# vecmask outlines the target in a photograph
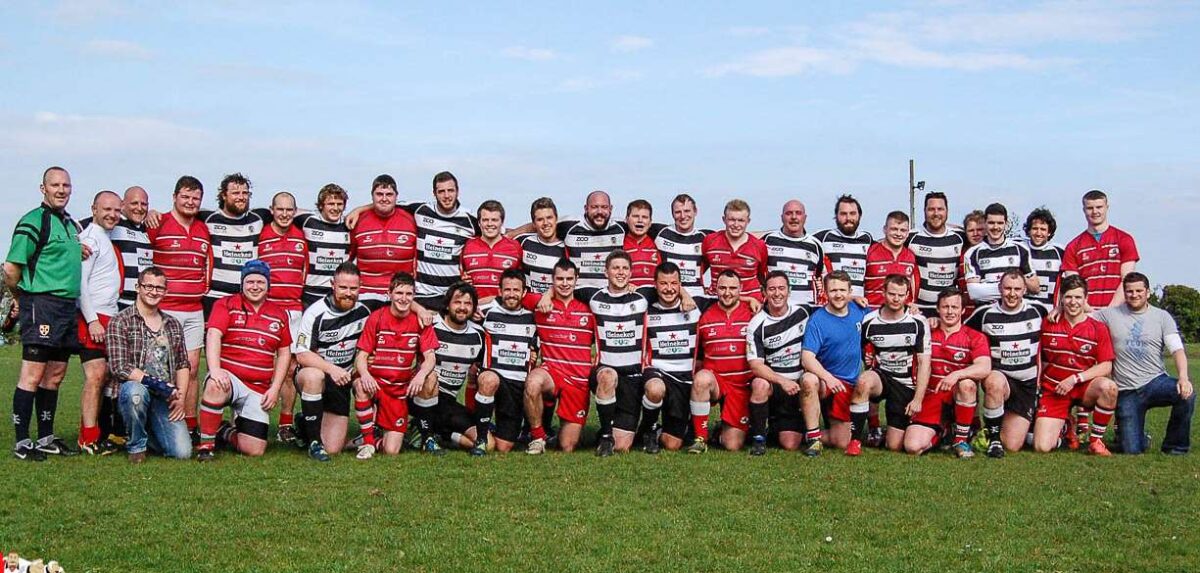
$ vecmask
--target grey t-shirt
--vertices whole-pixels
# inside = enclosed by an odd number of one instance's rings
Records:
[[[1142,312],[1134,313],[1125,303],[1117,307],[1107,308],[1098,311],[1093,315],[1108,326],[1116,356],[1114,364],[1114,378],[1120,390],[1132,390],[1140,388],[1156,377],[1165,373],[1163,358],[1166,336],[1179,333],[1176,322],[1166,311],[1149,305]]]

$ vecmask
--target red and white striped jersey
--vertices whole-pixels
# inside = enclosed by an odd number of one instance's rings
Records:
[[[1123,262],[1137,262],[1140,258],[1133,236],[1115,227],[1109,226],[1100,236],[1098,240],[1085,230],[1066,246],[1062,261],[1061,270],[1063,275],[1074,273],[1081,275],[1088,283],[1088,303],[1095,308],[1105,307],[1109,305],[1117,290],[1122,288],[1120,267]]]
[[[265,226],[258,239],[258,258],[267,263],[270,268],[270,284],[267,299],[288,311],[303,311],[303,306],[301,302],[308,267],[308,251],[307,242],[302,230],[292,224],[282,233],[277,232],[273,224]]]
[[[1043,388],[1051,390],[1061,381],[1073,375],[1084,371],[1099,363],[1115,360],[1115,355],[1107,325],[1089,316],[1073,327],[1063,315],[1054,321],[1047,320],[1043,322],[1041,338],[1042,373],[1041,380]]]
[[[867,252],[866,269],[864,280],[865,295],[871,308],[879,308],[884,304],[885,284],[886,277],[891,274],[897,274],[902,275],[910,279],[910,289],[907,301],[911,303],[916,300],[916,293],[920,283],[920,277],[916,257],[910,249],[902,247],[895,255],[881,240],[871,245]]]
[[[739,386],[748,386],[752,377],[747,357],[747,329],[753,315],[747,303],[741,302],[728,314],[719,303],[712,304],[701,316],[698,323],[698,340],[703,356],[702,366],[713,373],[719,382]]]
[[[959,330],[951,334],[947,334],[940,328],[934,328],[931,337],[931,366],[929,386],[931,392],[950,373],[970,367],[978,357],[990,357],[990,349],[987,338],[980,332],[962,324]]]
[[[414,274],[416,265],[416,244],[417,228],[413,216],[405,210],[398,208],[386,217],[380,216],[373,209],[365,211],[360,217],[351,234],[351,258],[356,259],[361,275],[360,296],[366,299],[387,301],[388,288],[393,274],[401,271]]]
[[[714,294],[718,277],[724,270],[733,270],[741,280],[741,294],[762,301],[763,295],[761,288],[762,278],[767,272],[767,261],[768,255],[765,243],[760,239],[748,234],[744,243],[735,250],[732,246],[725,231],[721,230],[712,233],[705,237],[702,246],[704,260],[711,272],[710,294]]]
[[[418,367],[418,360],[424,352],[436,350],[438,346],[437,338],[432,329],[422,329],[416,313],[410,312],[402,317],[397,317],[390,304],[375,311],[368,317],[358,341],[357,349],[372,356],[367,371],[381,384],[404,387],[410,382]]]
[[[548,313],[534,313],[543,366],[566,378],[566,382],[576,386],[586,388],[593,364],[592,346],[596,336],[596,320],[587,305],[573,298],[565,304],[556,298],[552,301],[553,307]]]
[[[481,237],[474,237],[466,241],[462,250],[461,263],[462,272],[466,274],[477,291],[480,298],[498,296],[500,277],[505,270],[512,268],[520,268],[523,252],[520,244],[514,239],[501,235],[495,245],[490,245]]]
[[[211,239],[206,225],[198,219],[193,219],[187,227],[182,226],[173,211],[163,216],[159,228],[147,230],[153,251],[153,263],[165,272],[168,290],[161,303],[162,310],[191,312],[203,310],[201,300],[209,288],[212,265]]]
[[[643,236],[640,240],[635,238],[630,234],[626,233],[623,244],[623,248],[629,255],[632,261],[631,268],[630,283],[634,288],[653,287],[656,267],[663,260],[654,239],[648,234]]]
[[[263,394],[269,389],[274,368],[277,350],[290,346],[292,341],[287,314],[282,308],[269,301],[264,301],[256,311],[240,292],[221,299],[215,303],[208,322],[208,328],[220,330],[222,334],[220,361],[221,368],[233,374],[253,390]]]

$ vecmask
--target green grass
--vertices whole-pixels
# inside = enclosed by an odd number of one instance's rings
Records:
[[[212,464],[154,459],[131,467],[123,457],[58,459],[35,465],[0,455],[0,549],[59,560],[71,571],[751,571],[1193,571],[1200,567],[1200,542],[1195,525],[1200,519],[1200,459],[1197,455],[1094,458],[1077,453],[1018,454],[999,460],[960,461],[942,454],[916,458],[870,450],[857,460],[829,452],[815,460],[774,450],[763,458],[713,451],[704,456],[631,454],[603,460],[586,453],[532,457],[519,454],[473,459],[458,451],[440,460],[412,453],[362,463],[344,455],[325,465],[309,462],[300,452],[274,446],[265,458],[252,459],[226,454]],[[71,440],[76,436],[80,372],[74,363],[62,396],[58,429]],[[19,361],[17,348],[0,348],[0,371],[7,373],[0,394],[6,415]],[[1166,420],[1158,409],[1149,426],[1158,443]],[[11,447],[11,426],[0,424],[0,446]]]

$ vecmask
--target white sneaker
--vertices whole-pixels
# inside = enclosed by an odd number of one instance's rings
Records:
[[[530,441],[525,452],[530,455],[539,455],[544,453],[546,448],[546,443],[544,439],[535,439]]]
[[[357,451],[356,458],[359,460],[366,460],[370,459],[374,456],[376,449],[374,445],[365,444],[360,446]]]

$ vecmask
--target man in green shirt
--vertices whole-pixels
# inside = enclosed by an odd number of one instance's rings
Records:
[[[53,427],[59,387],[65,374],[67,359],[78,344],[76,323],[76,300],[80,295],[81,262],[84,253],[78,238],[79,227],[66,211],[72,189],[69,172],[60,167],[51,167],[44,172],[40,189],[43,196],[42,204],[22,217],[16,226],[9,251],[3,265],[5,282],[17,298],[23,354],[19,378],[13,400],[13,417],[15,428],[14,456],[23,460],[43,461],[47,454],[68,456],[79,453],[55,435]],[[35,444],[30,438],[30,426],[36,404],[39,438]]]

